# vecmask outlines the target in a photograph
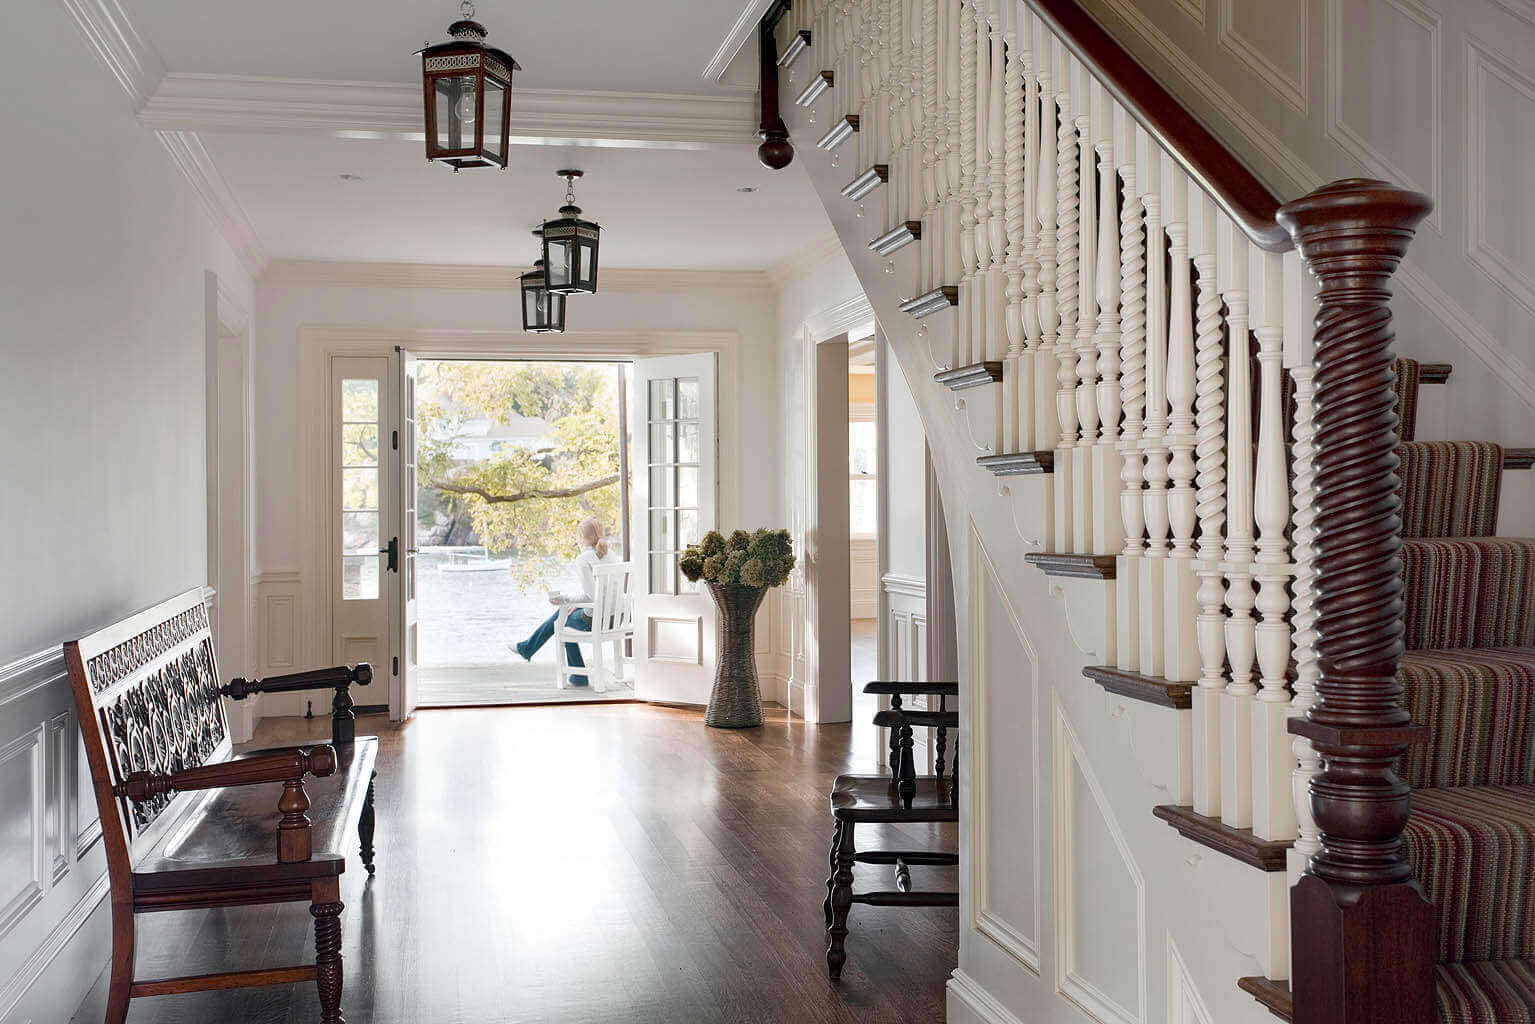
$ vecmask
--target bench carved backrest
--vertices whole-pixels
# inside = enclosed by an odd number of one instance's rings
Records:
[[[166,773],[227,760],[233,744],[220,695],[209,617],[201,589],[195,589],[66,645],[65,655],[100,816],[109,842],[135,863],[201,794],[164,794],[141,802],[115,796],[112,789],[134,770]]]
[[[599,563],[594,569],[594,601],[593,630],[600,632],[621,631],[632,627],[633,609],[631,589],[633,576],[632,563]]]

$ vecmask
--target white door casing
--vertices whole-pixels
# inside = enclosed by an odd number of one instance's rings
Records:
[[[394,358],[397,423],[391,435],[395,467],[391,477],[397,484],[397,500],[390,503],[398,507],[397,572],[391,574],[391,586],[395,591],[393,601],[396,617],[392,655],[390,698],[391,720],[402,721],[412,715],[417,706],[419,671],[417,583],[417,469],[416,406],[417,360],[411,352],[396,347]]]
[[[635,566],[635,694],[638,699],[696,705],[708,703],[716,655],[716,614],[709,597],[679,574],[678,553],[717,524],[717,360],[714,352],[637,360],[634,365],[632,559]]]
[[[330,442],[328,446],[331,482],[330,566],[331,656],[335,663],[369,662],[380,679],[388,678],[391,669],[393,589],[389,569],[388,544],[396,536],[397,507],[389,429],[395,418],[396,397],[390,358],[383,356],[334,357],[330,369]]]

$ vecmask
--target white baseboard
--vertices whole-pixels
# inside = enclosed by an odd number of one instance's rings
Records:
[[[946,1016],[947,1024],[1025,1024],[1022,1020],[1006,1009],[1001,1003],[961,969],[955,969],[947,983]]]

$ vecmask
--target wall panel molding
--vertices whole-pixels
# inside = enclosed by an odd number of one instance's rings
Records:
[[[1421,174],[1411,174],[1367,138],[1359,128],[1348,123],[1344,117],[1343,102],[1348,90],[1344,83],[1344,63],[1350,53],[1343,23],[1346,4],[1353,4],[1355,9],[1364,9],[1359,0],[1326,0],[1324,47],[1326,51],[1326,136],[1374,174],[1428,194],[1435,199],[1435,208],[1426,220],[1428,226],[1441,231],[1446,198],[1443,194],[1443,119],[1442,24],[1438,14],[1414,0],[1364,0],[1393,11],[1427,34],[1431,60],[1427,117],[1431,139],[1431,166],[1426,181]]]
[[[1518,69],[1490,45],[1468,37],[1465,51],[1467,102],[1467,232],[1466,251],[1468,260],[1528,310],[1535,314],[1535,277],[1529,268],[1522,267],[1509,255],[1497,249],[1488,239],[1488,218],[1498,213],[1489,210],[1489,174],[1498,169],[1489,167],[1486,152],[1489,133],[1488,107],[1488,87],[1497,82],[1527,103],[1535,104],[1535,80]]]
[[[1200,995],[1192,975],[1172,937],[1169,932],[1166,945],[1167,967],[1167,999],[1168,1003],[1167,1024],[1215,1024],[1214,1019]]]
[[[51,884],[51,874],[45,877],[44,862],[48,825],[47,722],[41,723],[0,747],[0,794],[14,793],[26,800],[25,808],[6,800],[10,806],[0,807],[0,813],[12,822],[0,839],[0,864],[19,866],[16,862],[26,861],[24,872],[9,869],[0,875],[0,940],[4,939],[44,897],[45,887]],[[15,828],[23,814],[26,819],[25,831]],[[22,784],[16,787],[12,780],[18,778]]]
[[[1286,69],[1262,50],[1259,45],[1241,34],[1236,25],[1236,0],[1219,0],[1218,41],[1238,61],[1261,80],[1276,94],[1299,113],[1305,115],[1309,110],[1309,0],[1298,0],[1298,69]],[[1259,0],[1265,8],[1277,0]]]
[[[1022,1020],[1013,1014],[994,996],[983,988],[977,980],[958,967],[952,974],[946,986],[948,997],[948,1024],[1025,1024]]]

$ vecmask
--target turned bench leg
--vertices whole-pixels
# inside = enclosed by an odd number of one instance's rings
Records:
[[[375,874],[374,857],[374,839],[376,815],[375,808],[375,788],[376,770],[370,777],[364,805],[359,818],[358,829],[361,859],[369,875]]]
[[[317,974],[316,983],[322,1011],[321,1018],[322,1024],[346,1024],[340,1008],[343,984],[343,968],[341,952],[341,932],[340,915],[344,907],[339,897],[339,878],[333,876],[315,880],[312,884],[310,912],[314,918]]]
[[[847,920],[852,903],[854,876],[853,872],[855,851],[853,821],[842,822],[836,845],[836,868],[830,900],[832,912],[832,920],[827,930],[828,936],[827,963],[831,980],[838,980],[846,960],[844,941],[848,933]]]
[[[843,830],[843,824],[839,819],[834,819],[834,833],[830,849],[828,865],[829,871],[826,886],[827,894],[823,904],[825,927],[829,929],[832,925],[833,915],[832,894],[835,883],[838,850]]]

